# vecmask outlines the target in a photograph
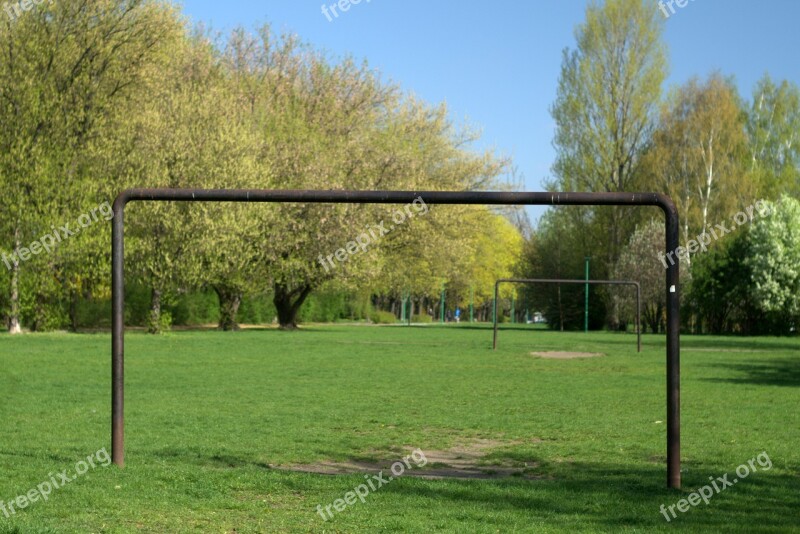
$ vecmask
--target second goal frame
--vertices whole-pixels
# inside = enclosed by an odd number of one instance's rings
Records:
[[[500,284],[506,283],[549,284],[568,284],[634,286],[636,290],[636,322],[637,344],[637,352],[641,352],[641,290],[640,285],[637,281],[604,280],[578,280],[556,279],[537,279],[508,278],[496,280],[494,292],[493,333],[493,350],[496,350],[498,330],[497,307],[499,288]]]

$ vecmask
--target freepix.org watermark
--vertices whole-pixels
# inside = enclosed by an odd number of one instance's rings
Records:
[[[103,448],[83,460],[78,461],[74,467],[74,476],[66,469],[56,474],[48,472],[49,479],[39,484],[25,493],[18,496],[12,500],[7,502],[0,500],[0,512],[7,518],[34,503],[40,500],[47,501],[53,490],[62,487],[88,472],[90,467],[93,469],[99,466],[106,467],[111,464],[111,459],[107,451]]]
[[[364,232],[353,241],[348,242],[344,247],[327,256],[319,255],[318,262],[325,268],[326,272],[330,272],[331,268],[336,268],[334,261],[341,262],[347,261],[352,256],[360,252],[366,252],[368,247],[381,239],[392,231],[398,226],[417,216],[425,215],[428,211],[428,207],[420,196],[410,204],[405,205],[402,209],[397,209],[392,215],[392,224],[382,221],[376,225],[368,225]]]
[[[408,461],[412,459],[416,467],[424,467],[428,462],[422,450],[418,448],[408,456],[392,464],[390,468],[392,475],[387,477],[382,470],[376,475],[364,475],[366,482],[356,486],[353,490],[346,493],[343,498],[337,499],[332,503],[323,508],[322,505],[318,505],[316,509],[318,514],[326,521],[333,518],[334,512],[343,512],[349,506],[354,504],[359,500],[363,504],[370,493],[375,491],[404,474],[406,469],[412,469],[412,464]]]
[[[772,463],[766,451],[749,460],[746,464],[739,465],[735,471],[737,477],[730,480],[727,473],[721,477],[716,477],[710,476],[711,485],[705,485],[694,492],[690,493],[686,499],[681,499],[674,504],[667,507],[662,503],[660,510],[666,521],[669,522],[676,517],[675,508],[680,512],[684,513],[692,507],[700,505],[701,500],[706,506],[713,496],[736,484],[758,470],[756,463],[765,471],[771,469]]]
[[[343,13],[349,11],[351,6],[360,4],[363,0],[339,0],[329,5],[322,4],[321,8],[322,14],[327,18],[329,22],[333,22],[334,18],[338,18],[339,16],[338,10]],[[365,0],[366,3],[370,3],[371,0]]]
[[[705,252],[710,244],[715,241],[736,230],[736,228],[752,222],[756,217],[765,218],[772,214],[769,204],[763,200],[759,200],[752,205],[734,215],[730,223],[723,222],[712,227],[710,226],[694,239],[689,241],[685,247],[677,247],[676,249],[665,254],[663,253],[659,255],[659,259],[664,266],[664,268],[668,268],[667,260],[669,260],[669,265],[675,265],[676,261],[687,261],[690,255],[694,255],[699,251]]]
[[[34,6],[40,6],[46,1],[52,5],[55,2],[52,0],[21,0],[17,1],[7,2],[3,5],[3,9],[12,22],[19,18],[25,12],[31,11]]]
[[[20,261],[26,261],[42,252],[49,253],[62,241],[78,233],[83,229],[90,226],[99,220],[98,212],[106,222],[113,218],[113,209],[109,203],[105,202],[78,217],[76,227],[69,223],[58,227],[51,225],[52,232],[45,234],[33,242],[27,247],[20,247],[10,254],[2,253],[0,258],[9,271],[14,265],[18,265]]]
[[[685,8],[689,4],[690,0],[663,0],[659,0],[658,6],[665,18],[668,18],[676,13],[675,6],[681,8]],[[696,0],[691,0],[693,2]]]

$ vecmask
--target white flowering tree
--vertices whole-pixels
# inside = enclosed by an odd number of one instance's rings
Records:
[[[751,270],[752,282],[751,289],[755,302],[765,313],[778,314],[789,323],[797,321],[800,316],[800,234],[796,231],[800,226],[800,202],[793,198],[784,195],[777,203],[765,202],[762,208],[762,215],[766,215],[765,209],[769,209],[769,215],[758,219],[754,222],[749,234],[749,256],[744,260]]]

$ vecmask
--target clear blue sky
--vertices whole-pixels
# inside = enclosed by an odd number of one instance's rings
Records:
[[[204,22],[216,30],[226,31],[239,25],[251,28],[268,21],[275,29],[288,31],[337,58],[348,54],[365,59],[386,77],[431,103],[446,102],[454,121],[479,127],[484,135],[476,148],[494,148],[498,153],[510,155],[525,178],[526,190],[542,190],[542,181],[548,178],[555,153],[551,144],[554,126],[548,110],[554,100],[563,48],[575,46],[574,29],[582,21],[588,0],[497,0],[490,2],[439,0],[363,0],[335,18],[329,11],[330,21],[322,12],[322,4],[333,5],[334,0],[268,0],[254,1],[184,0],[184,12],[193,22]],[[665,39],[670,59],[670,73],[665,90],[696,75],[704,76],[715,70],[735,77],[742,95],[749,99],[755,82],[767,71],[777,80],[788,79],[800,85],[800,0],[690,0],[687,6],[679,9],[665,21]],[[543,210],[531,210],[535,217]]]

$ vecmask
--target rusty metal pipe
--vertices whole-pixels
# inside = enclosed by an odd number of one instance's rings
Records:
[[[487,192],[464,191],[460,192],[365,191],[273,190],[134,189],[120,192],[114,203],[114,214],[112,236],[112,461],[119,466],[124,466],[124,226],[124,207],[130,201],[278,202],[318,203],[391,204],[409,203],[420,197],[428,204],[525,205],[587,205],[656,206],[662,209],[666,218],[666,251],[676,250],[679,244],[678,213],[670,198],[660,193],[601,193]],[[666,275],[667,301],[667,485],[674,488],[680,488],[680,432],[679,263],[667,267]]]

